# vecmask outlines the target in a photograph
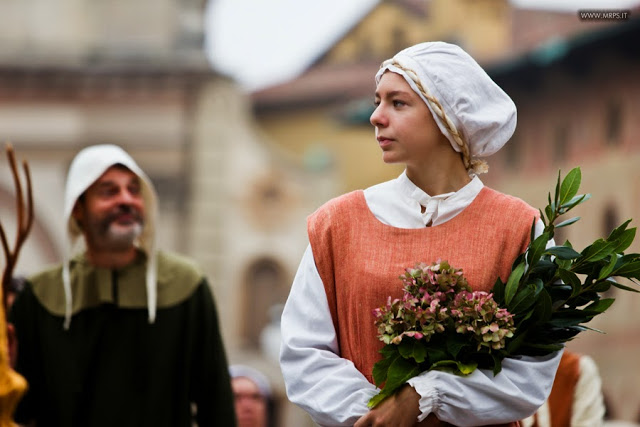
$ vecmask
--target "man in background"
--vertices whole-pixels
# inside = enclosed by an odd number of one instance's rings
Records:
[[[67,179],[64,206],[67,237],[63,264],[30,277],[12,307],[11,320],[15,327],[18,344],[16,370],[27,379],[30,388],[16,411],[15,420],[20,423],[34,423],[38,426],[115,426],[192,427],[194,414],[198,427],[235,426],[235,417],[226,356],[220,333],[215,303],[206,279],[196,265],[186,258],[156,250],[157,203],[155,191],[150,180],[131,157],[118,146],[98,145],[82,149],[71,163]],[[83,239],[85,250],[74,255],[74,249]]]

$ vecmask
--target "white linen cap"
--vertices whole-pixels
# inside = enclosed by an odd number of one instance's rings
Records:
[[[400,51],[394,57],[383,62],[375,77],[377,85],[386,70],[402,75],[411,87],[426,103],[440,129],[457,152],[462,152],[465,165],[469,171],[476,174],[486,172],[487,168],[486,162],[477,160],[476,157],[485,157],[495,153],[509,140],[515,130],[517,118],[516,106],[508,95],[493,81],[474,59],[457,45],[437,41],[421,43]]]
[[[126,167],[140,178],[142,195],[145,205],[144,225],[141,236],[137,239],[137,246],[147,254],[146,288],[149,319],[150,324],[155,321],[157,300],[157,279],[155,226],[157,219],[157,196],[151,181],[128,153],[118,146],[109,144],[88,146],[79,152],[72,161],[68,172],[65,191],[64,208],[64,220],[67,227],[67,237],[65,243],[62,273],[65,296],[65,329],[69,328],[72,312],[72,296],[70,280],[70,261],[75,247],[82,232],[72,214],[75,205],[79,197],[99,178],[112,166],[120,164]]]
[[[271,397],[271,387],[269,381],[266,376],[256,369],[246,365],[235,364],[229,366],[229,372],[231,378],[245,377],[252,381],[258,388],[260,393],[263,397],[267,399]]]

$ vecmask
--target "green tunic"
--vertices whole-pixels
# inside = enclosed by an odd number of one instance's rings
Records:
[[[30,388],[17,409],[15,420],[22,423],[35,420],[38,426],[107,426],[192,427],[192,407],[197,408],[197,426],[235,426],[235,417],[226,357],[220,333],[214,300],[204,276],[186,259],[172,255],[158,253],[158,308],[155,324],[149,324],[146,300],[145,279],[145,257],[141,254],[135,263],[121,270],[95,269],[81,256],[71,262],[71,282],[73,297],[73,315],[69,331],[63,328],[64,298],[60,266],[30,278],[25,289],[16,300],[11,312],[11,320],[15,326],[19,346],[16,370],[26,377]]]

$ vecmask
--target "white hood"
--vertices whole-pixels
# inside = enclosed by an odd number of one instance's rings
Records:
[[[156,193],[148,176],[143,172],[130,155],[116,145],[96,145],[85,148],[78,153],[72,162],[67,177],[64,205],[64,219],[67,229],[67,238],[65,242],[62,274],[65,296],[65,329],[69,328],[72,311],[72,296],[69,269],[70,261],[78,247],[82,232],[72,215],[73,208],[79,197],[101,176],[112,166],[118,164],[123,165],[136,174],[141,180],[142,195],[145,205],[144,227],[141,235],[138,239],[138,247],[146,253],[148,259],[147,263],[146,282],[149,322],[153,324],[155,320],[157,301],[157,286],[155,230],[158,211]]]

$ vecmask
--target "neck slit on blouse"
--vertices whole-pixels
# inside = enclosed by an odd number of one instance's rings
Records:
[[[427,230],[439,228],[446,226],[455,226],[455,222],[464,221],[466,214],[474,204],[477,204],[481,195],[487,191],[487,187],[483,186],[476,197],[456,215],[452,218],[442,223],[418,228],[397,227],[383,222],[377,217],[369,207],[363,190],[356,190],[357,194],[356,200],[359,205],[357,209],[362,209],[366,210],[368,219],[379,228],[389,230],[389,229],[408,233],[423,230]]]

